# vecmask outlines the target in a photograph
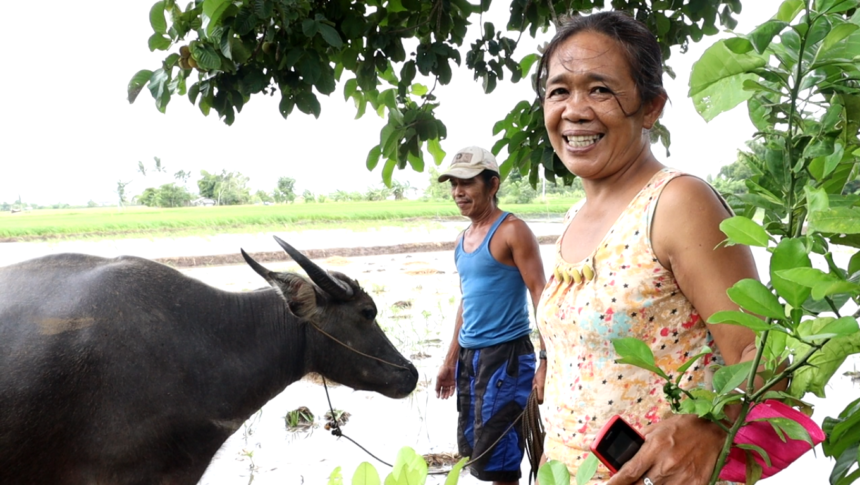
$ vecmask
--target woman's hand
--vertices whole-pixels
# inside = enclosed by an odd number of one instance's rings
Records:
[[[547,363],[546,359],[539,359],[540,363],[535,373],[533,380],[533,390],[535,393],[537,398],[538,404],[543,404],[544,400],[544,391],[547,368]]]
[[[655,485],[707,485],[726,437],[726,433],[715,424],[699,418],[694,415],[676,415],[663,420],[646,433],[646,442],[636,455],[629,461],[605,485],[642,485],[646,477]]]

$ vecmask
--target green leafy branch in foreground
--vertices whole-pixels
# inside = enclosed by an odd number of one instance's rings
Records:
[[[856,175],[860,146],[857,135],[860,122],[860,17],[857,0],[785,0],[774,17],[748,34],[716,42],[694,66],[690,81],[690,93],[699,112],[707,121],[745,101],[764,150],[744,157],[755,175],[745,181],[749,193],[728,196],[740,215],[723,221],[721,228],[727,236],[726,244],[743,244],[765,248],[770,254],[769,287],[753,279],[742,280],[728,290],[729,297],[741,310],[717,312],[708,319],[709,324],[741,325],[755,332],[757,352],[754,360],[720,368],[713,377],[713,390],[699,389],[685,390],[662,369],[657,367],[648,345],[632,338],[613,341],[620,362],[647,369],[667,380],[664,390],[675,412],[693,414],[720,424],[728,435],[709,482],[715,484],[737,434],[753,406],[767,399],[777,399],[813,412],[802,399],[808,392],[824,398],[826,385],[847,356],[860,353],[860,330],[855,315],[842,315],[849,300],[856,309],[860,299],[860,196],[842,193],[847,181]],[[860,437],[860,400],[851,403],[837,418],[826,418],[824,454],[837,460],[829,481],[834,485],[846,485],[860,478],[860,471],[850,471],[858,462],[857,442]],[[762,475],[762,466],[754,457],[769,465],[770,459],[762,448],[740,444],[746,455],[746,484],[754,484]],[[780,438],[813,442],[801,424],[782,418],[768,419]],[[854,252],[846,264],[837,264],[835,251],[841,247]],[[740,412],[730,423],[724,409],[735,404]],[[791,382],[786,392],[771,390],[789,377]],[[703,354],[699,354],[676,370],[679,375]],[[763,214],[763,226],[753,221],[752,215]],[[757,377],[764,382],[757,388],[753,387]]]
[[[443,0],[337,0],[321,2],[306,0],[193,0],[184,9],[174,0],[160,0],[153,5],[148,18],[154,32],[148,40],[149,49],[167,52],[160,68],[137,71],[128,84],[128,100],[133,103],[145,86],[149,90],[159,111],[164,112],[173,95],[187,96],[206,116],[213,110],[229,125],[253,96],[280,94],[279,111],[285,119],[296,109],[319,118],[321,106],[317,95],[330,95],[341,85],[344,99],[354,101],[359,119],[370,109],[388,120],[380,132],[379,143],[370,150],[365,162],[369,171],[381,164],[383,181],[389,186],[394,168],[424,171],[424,147],[438,166],[445,155],[440,142],[447,137],[447,128],[434,112],[440,104],[434,88],[451,83],[453,66],[465,63],[488,95],[506,77],[514,84],[527,77],[538,56],[533,52],[519,58],[516,50],[524,33],[534,37],[560,22],[563,15],[606,8],[606,0],[509,0],[503,5],[509,16],[505,26],[484,21],[483,14],[488,12],[493,1]],[[719,32],[719,26],[734,28],[741,0],[613,0],[610,7],[628,12],[645,23],[657,38],[667,60],[674,45],[685,51],[689,43]],[[573,178],[548,146],[540,105],[529,100],[521,102],[493,129],[494,135],[504,132],[492,151],[497,154],[505,146],[510,156],[500,165],[503,175],[516,168],[535,185],[541,164],[551,182],[557,175],[570,185]],[[478,39],[464,47],[469,26],[476,24]],[[668,132],[662,127],[652,133],[668,146]]]
[[[373,465],[367,462],[361,463],[354,472],[350,484],[355,485],[379,485],[383,483],[387,485],[423,485],[428,475],[428,466],[425,460],[410,447],[403,447],[399,451],[392,470],[382,483],[379,474]],[[469,458],[461,458],[453,467],[446,478],[445,485],[457,485],[461,471]],[[328,485],[343,485],[344,483],[341,467],[336,467],[329,477]]]

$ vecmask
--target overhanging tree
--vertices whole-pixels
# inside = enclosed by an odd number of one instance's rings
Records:
[[[207,116],[213,109],[229,125],[254,95],[280,96],[279,111],[286,119],[295,109],[319,117],[321,108],[317,95],[330,95],[340,86],[346,100],[353,99],[360,119],[369,107],[388,120],[380,133],[379,143],[370,150],[365,164],[372,171],[382,162],[382,179],[390,186],[394,168],[423,171],[425,147],[438,166],[445,155],[440,143],[446,136],[446,126],[434,113],[442,101],[434,94],[436,85],[446,85],[452,80],[452,65],[465,63],[489,95],[505,77],[513,83],[527,77],[538,58],[537,53],[516,51],[523,34],[534,36],[558,23],[561,16],[610,7],[632,13],[655,33],[667,60],[672,46],[680,46],[683,52],[690,42],[718,32],[721,25],[732,29],[736,23],[733,15],[741,12],[741,0],[509,0],[509,20],[503,27],[483,20],[482,14],[490,9],[491,0],[480,0],[476,5],[466,0],[328,0],[195,0],[183,8],[174,0],[162,0],[154,4],[149,15],[154,34],[149,38],[149,49],[168,52],[160,68],[136,72],[128,85],[128,98],[131,103],[146,86],[163,113],[173,95],[186,96]],[[574,179],[554,154],[547,139],[540,105],[531,99],[515,103],[508,115],[493,126],[493,133],[500,136],[492,151],[498,155],[504,147],[509,155],[500,166],[503,177],[515,168],[535,186],[541,164],[549,181],[559,177],[569,185]],[[480,37],[468,47],[463,43],[470,25],[480,29]],[[668,146],[670,136],[660,125],[651,134]]]

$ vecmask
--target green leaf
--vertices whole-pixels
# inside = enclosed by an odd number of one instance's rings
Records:
[[[807,201],[807,207],[809,212],[821,211],[829,209],[830,205],[828,193],[824,189],[806,185],[804,189]]]
[[[531,53],[523,57],[523,59],[519,62],[523,77],[527,76],[533,64],[540,58],[538,54]]]
[[[753,92],[743,90],[743,83],[747,80],[756,80],[758,76],[750,72],[766,65],[766,58],[754,53],[738,54],[732,51],[727,45],[725,40],[721,40],[706,50],[702,56],[693,66],[689,84],[689,96],[693,99],[697,110],[707,122],[722,112],[729,110],[752,96]]]
[[[596,472],[599,464],[599,461],[594,453],[589,453],[588,457],[582,462],[577,471],[576,478],[577,485],[584,485],[589,482]],[[569,481],[567,482],[561,482],[561,485],[569,485]],[[563,474],[558,478],[563,478],[564,474]],[[569,479],[569,472],[568,474],[568,481]]]
[[[151,25],[154,31],[159,34],[167,34],[167,24],[165,16],[164,1],[158,1],[152,7],[149,16]]]
[[[755,28],[748,36],[749,39],[756,51],[760,54],[762,54],[771,42],[774,37],[787,27],[789,26],[789,22],[773,19],[762,24]]]
[[[352,485],[380,485],[381,481],[378,473],[374,466],[367,462],[362,462],[357,468],[352,477]]]
[[[426,95],[429,91],[428,87],[422,84],[416,83],[411,85],[411,93],[414,95],[418,96],[422,96]]]
[[[304,19],[301,25],[302,31],[306,37],[311,38],[315,36],[318,31],[320,23],[312,19]]]
[[[341,468],[342,467],[338,466],[332,472],[329,477],[328,485],[343,485],[343,480]]]
[[[678,376],[676,380],[676,385],[678,384],[683,376],[683,373],[697,361],[701,358],[713,352],[712,348],[705,346],[700,352],[700,353],[691,358],[679,367],[676,372]]]
[[[825,398],[825,386],[833,375],[842,364],[847,356],[860,352],[860,331],[850,336],[835,338],[826,343],[821,350],[810,357],[808,364],[795,371],[790,383],[789,390],[791,395],[800,398],[807,392],[811,392],[821,398]]]
[[[802,0],[786,0],[781,5],[776,16],[776,19],[786,22],[791,22],[804,7],[804,4]]]
[[[720,311],[713,314],[707,321],[710,324],[729,324],[743,326],[757,332],[772,330],[775,328],[766,322],[750,314],[738,311]]]
[[[463,457],[455,464],[450,472],[449,472],[444,485],[457,485],[462,468],[465,466],[469,459],[468,457]]]
[[[351,78],[344,83],[344,99],[345,101],[349,99],[357,89],[357,81],[355,78]]]
[[[538,482],[543,485],[570,485],[570,475],[565,464],[557,460],[550,460],[540,467],[538,473]],[[577,479],[577,483],[580,484],[579,479]]]
[[[427,146],[428,150],[433,157],[435,165],[440,165],[446,156],[446,152],[442,148],[439,139],[431,139],[427,141]]]
[[[319,118],[321,109],[320,104],[315,94],[308,91],[300,92],[296,97],[296,106],[303,112],[307,114],[313,114],[315,118]]]
[[[747,381],[752,367],[752,361],[747,361],[735,365],[722,367],[714,374],[712,383],[715,392],[722,394],[730,393],[739,386]]]
[[[390,186],[393,174],[394,169],[397,164],[397,160],[393,158],[387,159],[382,171],[382,179],[386,186]]]
[[[731,300],[746,310],[759,315],[776,319],[785,319],[785,310],[776,297],[759,281],[752,279],[743,279],[727,290],[727,292]]]
[[[743,216],[735,216],[724,220],[720,224],[720,228],[727,236],[730,244],[742,244],[752,246],[767,247],[770,237],[762,226]]]
[[[786,270],[780,270],[776,271],[776,275],[791,282],[811,288],[819,284],[835,282],[840,280],[834,276],[817,269],[808,267],[806,268],[794,268]]]
[[[771,284],[780,296],[793,308],[800,308],[803,303],[809,296],[812,290],[808,287],[785,279],[778,274],[782,271],[797,268],[811,268],[811,262],[805,244],[800,239],[784,238],[779,242],[772,255],[770,262],[770,272]]]
[[[814,4],[815,11],[822,13],[840,13],[857,7],[857,0],[816,0]]]
[[[423,458],[419,455],[411,447],[402,447],[399,452],[391,473],[385,479],[385,485],[420,485],[425,482],[427,475],[427,465]]]
[[[778,434],[783,434],[794,440],[803,441],[807,442],[810,446],[810,449],[815,446],[807,430],[799,423],[789,418],[779,417],[775,417],[773,418],[769,418],[757,419],[753,421],[766,421],[770,423]]]
[[[656,366],[654,357],[650,348],[643,342],[637,338],[627,337],[629,338],[612,339],[611,341],[616,353],[620,358],[615,361],[616,363],[633,365],[653,372],[663,378],[668,380],[668,377],[663,370]]]
[[[211,34],[218,25],[220,25],[220,20],[223,14],[233,3],[229,0],[204,0],[202,11],[202,26],[205,30],[207,34]]]
[[[841,161],[843,157],[844,153],[844,148],[840,142],[836,142],[834,145],[834,152],[824,158],[824,166],[823,175],[821,178],[827,177],[829,175],[834,171]]]
[[[324,23],[320,22],[318,25],[318,30],[323,39],[331,46],[338,50],[343,49],[343,42],[338,32],[332,27]]]
[[[198,64],[200,69],[208,71],[220,69],[221,65],[221,58],[213,47],[207,44],[201,43],[191,43],[191,56]]]
[[[761,478],[763,474],[763,470],[760,464],[755,460],[750,451],[745,450],[745,483],[749,485],[755,485]]]
[[[171,43],[170,39],[159,33],[154,33],[148,40],[148,46],[150,51],[161,50],[166,50],[170,47]]]
[[[820,340],[848,336],[858,332],[860,328],[855,318],[851,317],[843,317],[838,319],[828,318],[828,322],[819,328],[803,325],[798,328],[798,332],[801,336],[801,340],[808,343],[812,343]],[[809,328],[815,328],[815,333],[811,335],[808,331]]]
[[[830,282],[822,283],[816,285],[812,288],[811,297],[815,300],[821,300],[826,297],[836,294],[847,293],[853,296],[860,294],[860,285],[846,281],[836,280]]]
[[[152,76],[153,72],[149,70],[140,70],[133,76],[129,82],[127,90],[129,103],[134,103],[141,90],[143,89]]]
[[[771,467],[772,463],[766,451],[762,448],[758,446],[750,444],[738,444],[734,446],[741,449],[752,451],[755,451],[763,460],[766,463],[767,467]]]
[[[295,101],[292,97],[282,93],[282,97],[279,106],[279,111],[284,118],[286,119],[292,111],[295,105]]]
[[[828,454],[827,447],[825,443],[825,456],[837,457],[837,459],[830,476],[830,483],[835,485],[850,484],[854,481],[847,481],[840,480],[847,475],[849,470],[860,460],[860,456],[858,456],[858,450],[860,446],[856,441],[839,448],[841,453],[835,454]],[[853,475],[860,473],[860,469],[858,469]],[[857,439],[860,439],[859,435]]]
[[[856,234],[860,233],[860,208],[854,207],[852,208],[840,207],[825,210],[812,212],[809,215],[809,232],[835,233],[838,234]]]
[[[369,171],[371,171],[377,166],[381,153],[381,145],[377,145],[372,148],[368,154],[366,162],[366,166]]]
[[[827,35],[820,46],[816,54],[816,58],[826,53],[839,44],[839,42],[846,38],[857,30],[860,26],[850,23],[843,23],[835,26]]]

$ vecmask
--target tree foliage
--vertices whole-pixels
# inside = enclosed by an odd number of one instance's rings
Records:
[[[224,170],[219,174],[210,173],[205,170],[201,170],[201,179],[197,181],[200,196],[215,200],[217,205],[231,205],[246,204],[251,201],[251,197],[250,190],[247,185],[249,179],[238,172],[228,172]]]
[[[167,208],[187,206],[193,197],[191,193],[182,186],[178,186],[174,183],[169,183],[163,185],[158,188],[146,188],[140,195],[136,197],[136,201],[141,204],[150,207],[162,207]]]
[[[667,60],[672,46],[681,46],[683,52],[689,43],[718,32],[720,26],[734,28],[741,0],[552,0],[548,1],[508,0],[509,19],[504,26],[482,21],[482,14],[489,10],[493,1],[443,0],[334,0],[322,2],[307,0],[195,0],[183,8],[174,0],[160,0],[151,7],[150,22],[154,32],[148,42],[150,50],[166,51],[161,67],[137,71],[128,84],[128,99],[132,103],[146,86],[162,113],[174,95],[185,96],[207,116],[213,109],[228,125],[254,96],[280,96],[279,111],[285,119],[296,109],[319,118],[321,107],[317,96],[331,94],[340,87],[345,99],[354,101],[359,119],[369,108],[388,119],[377,144],[370,150],[365,163],[370,171],[382,163],[382,179],[390,186],[394,168],[424,171],[424,149],[430,153],[437,166],[445,156],[440,142],[447,137],[446,125],[434,114],[441,101],[434,93],[435,86],[450,84],[453,66],[465,63],[489,95],[504,78],[516,83],[529,76],[538,54],[516,50],[523,34],[534,37],[559,22],[560,16],[610,7],[632,13],[655,33]],[[541,106],[532,99],[516,102],[507,117],[494,124],[493,135],[501,135],[492,150],[496,154],[506,147],[508,156],[501,165],[502,176],[516,168],[535,186],[541,164],[550,182],[558,176],[568,185],[574,179],[553,153],[546,137]],[[651,134],[668,146],[668,132],[660,125]],[[478,39],[466,47],[465,41],[470,24],[478,30]]]
[[[296,198],[295,187],[296,180],[289,177],[280,177],[278,180],[277,185],[273,192],[274,200],[279,203],[290,203],[294,202]]]

